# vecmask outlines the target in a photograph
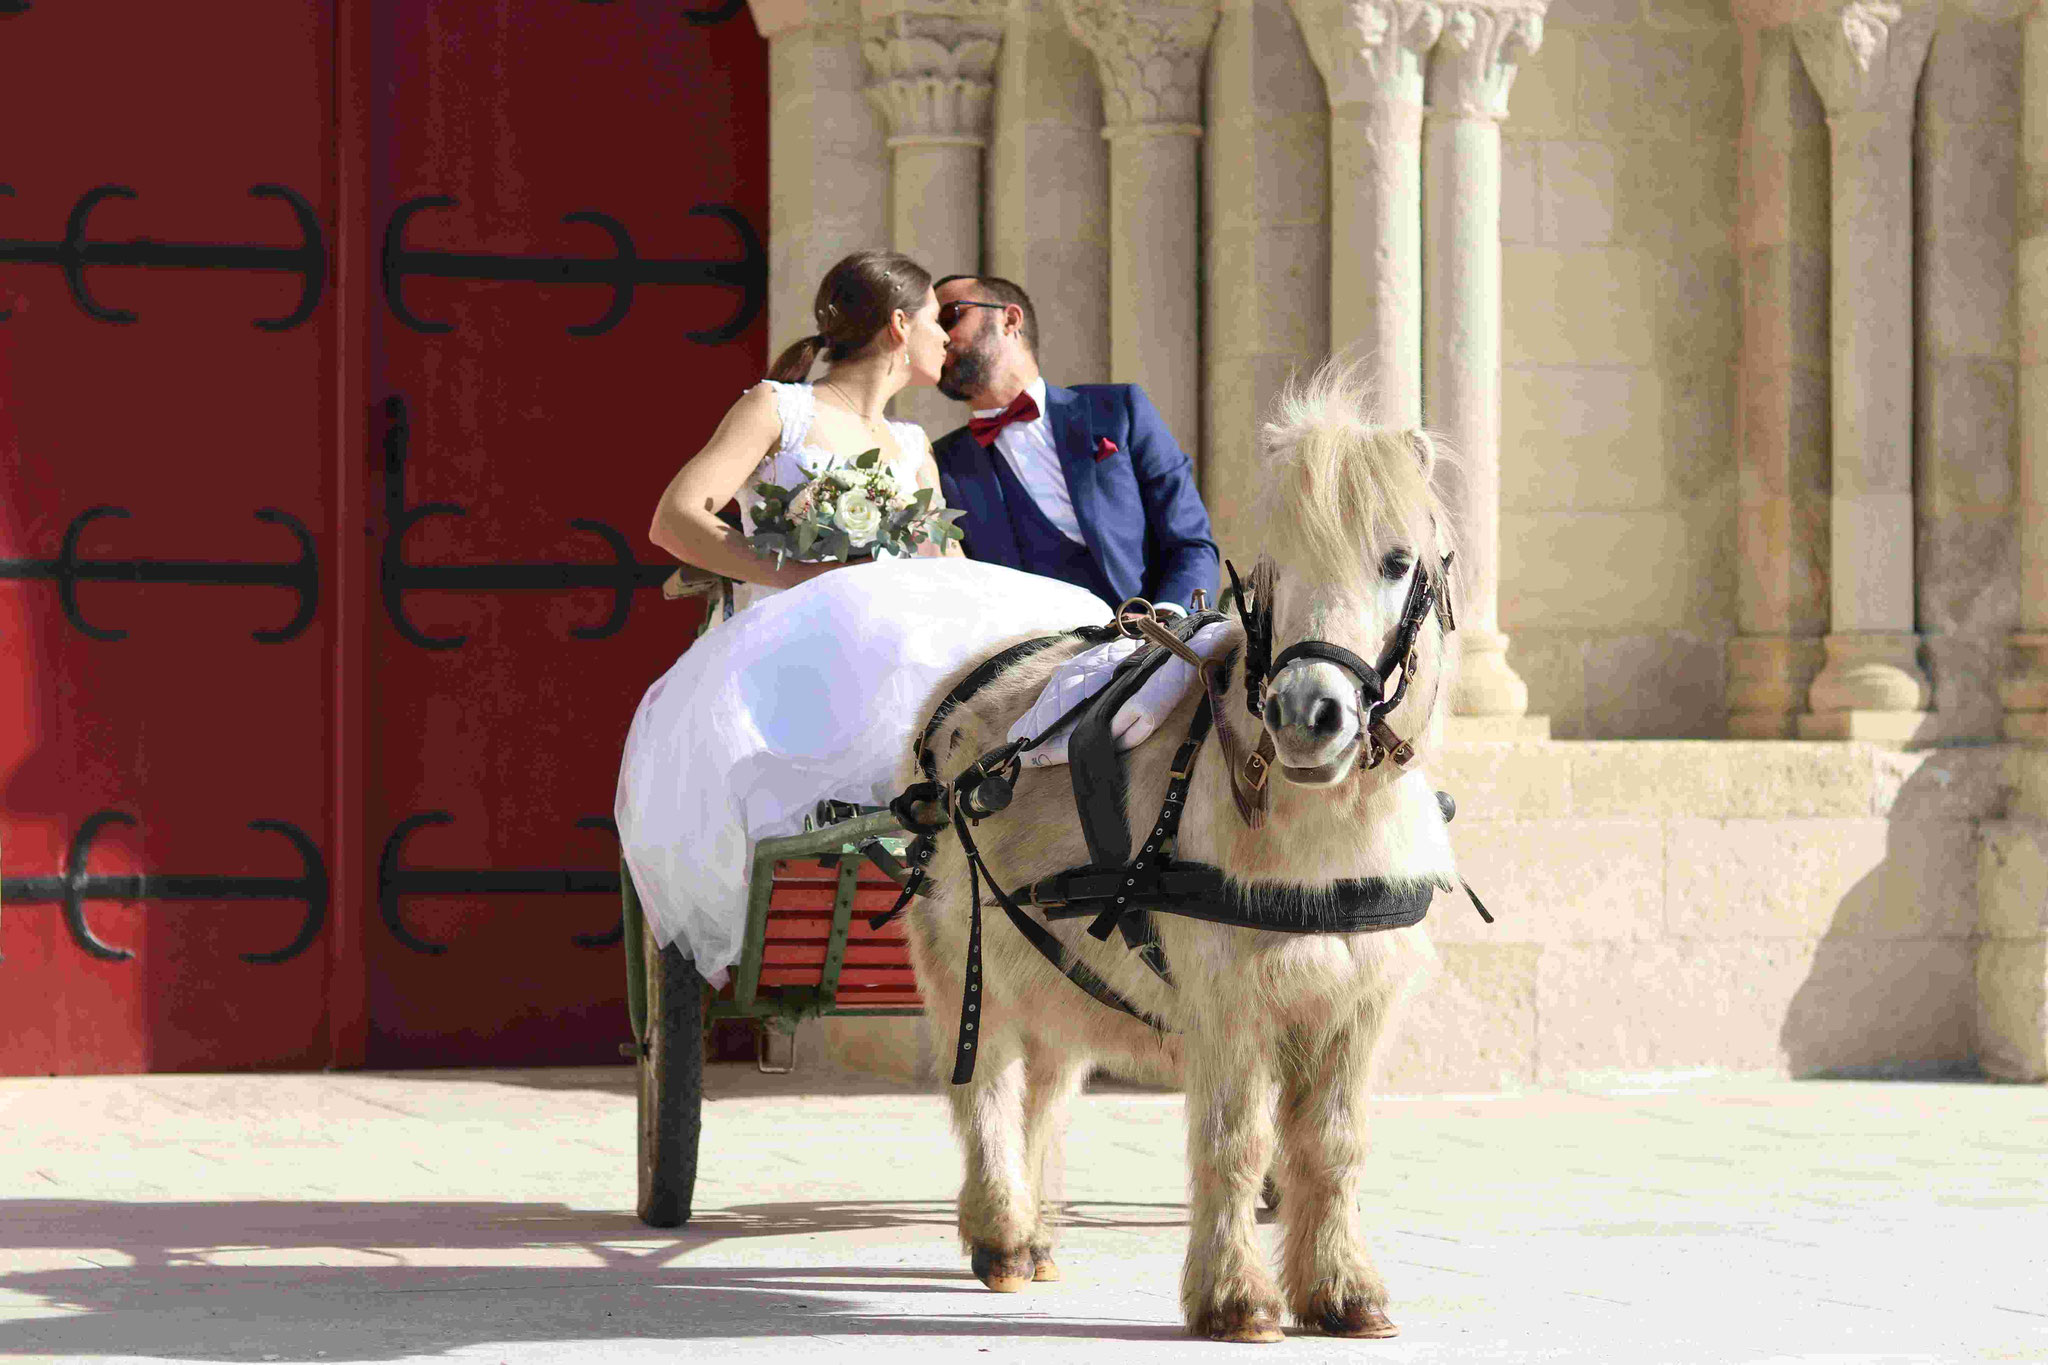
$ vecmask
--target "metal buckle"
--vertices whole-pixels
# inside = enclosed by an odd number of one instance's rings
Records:
[[[1156,608],[1149,600],[1135,596],[1125,600],[1118,608],[1116,623],[1118,630],[1128,638],[1142,638],[1142,632],[1138,625],[1128,623],[1153,620]]]
[[[1246,783],[1255,792],[1263,791],[1268,778],[1268,761],[1259,753],[1255,751],[1246,756],[1243,765]]]

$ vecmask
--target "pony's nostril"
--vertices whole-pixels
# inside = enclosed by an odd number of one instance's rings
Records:
[[[1263,709],[1263,719],[1269,730],[1279,730],[1284,728],[1283,710],[1277,693],[1269,693]]]
[[[1309,730],[1320,739],[1331,739],[1341,730],[1343,723],[1343,713],[1341,705],[1334,699],[1326,696],[1318,699],[1312,710],[1309,723]]]

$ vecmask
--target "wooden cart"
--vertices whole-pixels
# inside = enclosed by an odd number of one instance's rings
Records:
[[[759,842],[754,851],[743,953],[724,989],[714,992],[677,947],[656,947],[629,870],[621,863],[621,892],[632,1042],[625,1049],[638,1063],[639,1216],[651,1227],[677,1227],[690,1217],[698,1160],[706,1031],[717,1019],[738,1018],[760,1025],[763,1070],[770,1028],[791,1032],[804,1019],[828,1015],[905,1016],[923,1012],[899,920],[876,931],[867,919],[892,907],[900,893],[900,863],[906,839],[893,813],[822,808],[816,828]],[[730,582],[686,567],[665,586],[667,596],[712,596],[707,626],[732,602]]]

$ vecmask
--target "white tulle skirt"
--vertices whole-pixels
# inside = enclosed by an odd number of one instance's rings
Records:
[[[706,978],[718,984],[741,953],[752,848],[757,839],[797,832],[821,798],[880,805],[895,795],[903,760],[941,678],[1015,637],[1107,622],[1111,609],[1090,592],[1060,581],[957,558],[882,561],[824,575],[796,589],[766,596],[701,637],[644,695],[626,739],[615,806],[625,858],[659,942],[680,942]]]

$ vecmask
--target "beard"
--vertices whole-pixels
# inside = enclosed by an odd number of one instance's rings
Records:
[[[974,394],[984,390],[996,366],[994,350],[985,334],[968,349],[949,355],[942,367],[937,386],[942,394],[955,401],[970,402]]]

